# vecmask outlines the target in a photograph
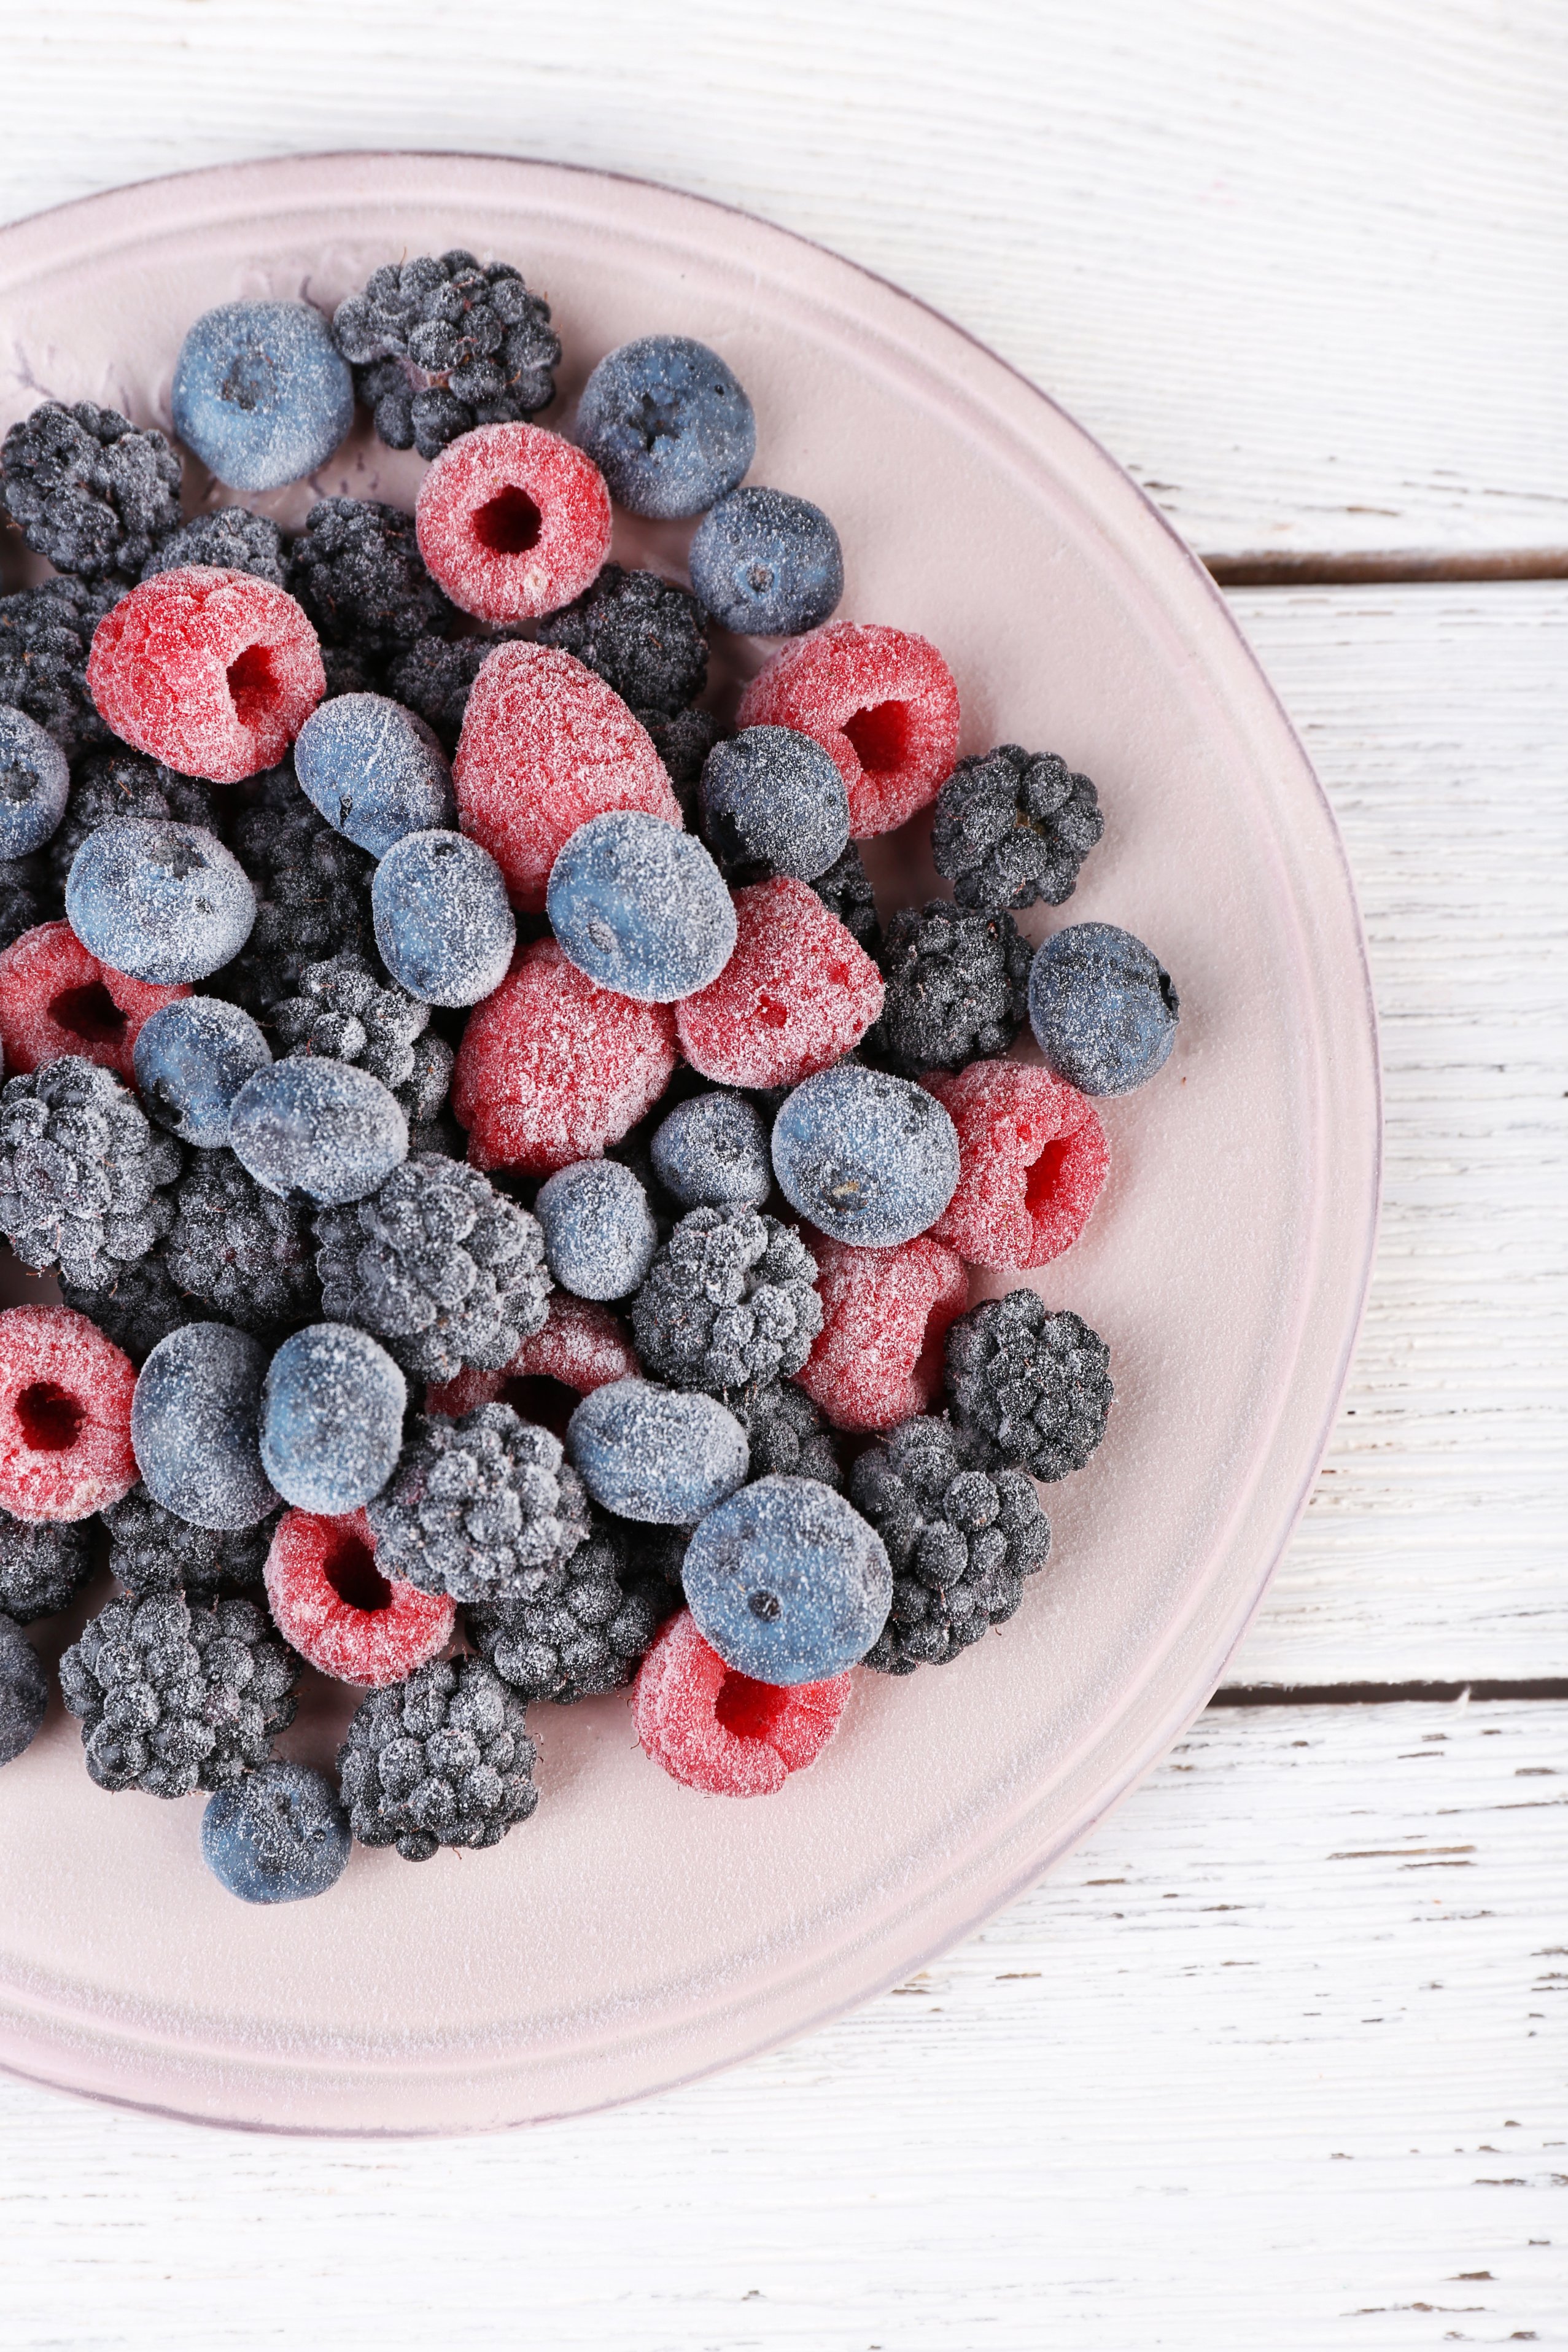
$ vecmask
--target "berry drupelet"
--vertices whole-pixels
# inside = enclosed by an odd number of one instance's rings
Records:
[[[286,583],[286,559],[282,531],[271,519],[237,505],[198,515],[161,535],[140,570],[143,581],[165,571],[195,565],[248,572],[281,588]]]
[[[979,1462],[1024,1468],[1039,1480],[1054,1481],[1083,1467],[1101,1441],[1113,1395],[1108,1348],[1080,1318],[1068,1311],[1050,1311],[1031,1290],[1021,1289],[972,1308],[951,1326],[946,1341],[947,1381],[959,1432]]]
[[[870,957],[880,958],[882,936],[873,888],[865,868],[858,845],[852,840],[836,863],[811,881],[810,887]]]
[[[631,1318],[638,1357],[650,1375],[679,1388],[700,1389],[717,1396],[788,1376],[802,1369],[823,1320],[815,1261],[796,1233],[775,1219],[747,1208],[700,1207],[680,1218],[632,1302]]]
[[[445,635],[457,620],[455,611],[427,572],[417,547],[413,516],[381,501],[331,498],[317,502],[289,551],[286,583],[326,644],[396,655],[426,635]]]
[[[30,589],[0,598],[0,702],[18,708],[49,731],[68,753],[108,739],[110,731],[89,694],[86,680],[87,663],[96,624],[124,592],[122,582],[87,583],[72,578],[51,578]]]
[[[811,1399],[792,1382],[772,1382],[728,1394],[727,1405],[747,1433],[751,1451],[750,1475],[754,1478],[773,1475],[812,1478],[840,1491],[845,1480],[831,1437]]]
[[[89,1315],[100,1330],[139,1367],[161,1339],[188,1323],[205,1318],[210,1311],[202,1299],[182,1288],[170,1272],[161,1248],[121,1268],[108,1289],[84,1289],[65,1279],[60,1284],[62,1301],[74,1310]]]
[[[232,845],[257,889],[258,908],[255,925],[244,949],[216,984],[220,992],[258,1014],[300,992],[307,968],[348,951],[366,961],[374,951],[370,890],[374,862],[326,823],[299,789],[290,766],[283,765],[260,779],[254,798],[231,828]]]
[[[469,1639],[496,1673],[525,1699],[565,1704],[622,1687],[628,1682],[662,1622],[679,1602],[679,1592],[655,1577],[636,1578],[629,1567],[617,1529],[598,1516],[590,1535],[531,1597],[489,1608],[470,1608],[465,1614]]]
[[[672,719],[700,694],[707,678],[708,651],[696,599],[685,589],[649,571],[631,571],[609,562],[584,595],[538,625],[538,641],[572,655],[602,677],[640,718]]]
[[[564,1460],[561,1443],[546,1430],[524,1421],[508,1405],[491,1402],[455,1421],[436,1415],[419,1416],[390,1484],[366,1506],[380,1569],[428,1592],[447,1591],[461,1602],[502,1602],[531,1597],[558,1573],[588,1532],[588,1506],[582,1482]]]
[[[433,458],[453,439],[479,425],[526,420],[550,404],[562,352],[546,302],[530,293],[519,271],[505,263],[482,264],[467,250],[386,264],[374,272],[363,291],[345,299],[335,312],[332,332],[339,349],[353,369],[356,394],[373,412],[377,435],[387,446]]]
[[[1032,754],[1011,743],[961,761],[938,794],[932,822],[932,853],[937,870],[952,882],[959,905],[994,914],[1042,902],[1059,906],[1073,893],[1083,861],[1103,835],[1104,825],[1094,784],[1087,775],[1076,773],[1055,753]]]
[[[490,1847],[535,1810],[539,1795],[531,1777],[537,1752],[526,1733],[524,1702],[479,1658],[426,1664],[402,1684],[371,1693],[356,1712],[337,1759],[353,1838],[370,1847],[392,1845],[408,1861],[425,1861],[444,1847]]]
[[[269,1340],[316,1318],[321,1309],[309,1208],[263,1189],[226,1147],[195,1152],[174,1189],[174,1216],[162,1255],[171,1280],[202,1312]]]
[[[268,1023],[289,1057],[322,1056],[363,1066],[392,1091],[412,1125],[435,1119],[446,1100],[455,1055],[447,1042],[430,1030],[431,1007],[377,979],[362,955],[344,953],[304,969],[298,995],[273,1005]]]
[[[871,1041],[896,1068],[912,1074],[927,1069],[958,1069],[975,1059],[1006,1054],[1026,1015],[1031,950],[1009,915],[969,912],[935,899],[921,908],[903,908],[889,921],[879,960],[887,986],[882,1015]]]
[[[242,1598],[192,1609],[178,1593],[157,1593],[139,1601],[110,1601],[59,1660],[60,1686],[67,1707],[80,1718],[89,1775],[110,1792],[132,1788],[167,1799],[230,1785],[268,1759],[274,1736],[293,1720],[300,1662],[274,1635],[263,1612]]]
[[[177,1142],[152,1128],[134,1096],[110,1071],[75,1056],[64,1056],[36,1072],[8,1079],[0,1094],[0,1226],[21,1262],[37,1273],[55,1267],[79,1291],[107,1290],[127,1265],[146,1255],[169,1229],[175,1211],[168,1189],[180,1173],[184,1155]]]
[[[57,572],[93,581],[109,575],[134,582],[158,539],[179,523],[180,461],[161,431],[134,429],[120,413],[82,401],[70,406],[47,400],[11,427],[0,450],[0,498],[30,547],[51,562]]]
[[[444,638],[424,635],[397,655],[386,671],[386,690],[391,697],[423,718],[434,731],[448,754],[456,751],[472,685],[484,663],[495,648],[492,640],[481,637]]]
[[[154,1593],[174,1591],[205,1601],[260,1587],[278,1515],[274,1514],[249,1528],[219,1531],[195,1526],[161,1506],[140,1483],[119,1501],[106,1507],[100,1515],[111,1538],[108,1566],[132,1602]]]
[[[23,1625],[66,1610],[92,1572],[91,1519],[26,1521],[0,1510],[0,1613]]]

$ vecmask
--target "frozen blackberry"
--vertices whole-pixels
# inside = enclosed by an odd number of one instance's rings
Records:
[[[260,1585],[278,1514],[241,1530],[217,1531],[194,1526],[157,1503],[140,1483],[128,1495],[99,1514],[110,1534],[109,1569],[134,1602],[156,1592],[181,1591],[204,1601]]]
[[[315,504],[289,554],[287,585],[326,643],[396,653],[428,634],[444,635],[458,618],[456,612],[430,576],[417,550],[413,515],[384,502],[330,497]]]
[[[449,755],[456,751],[471,688],[481,666],[495,648],[493,640],[479,637],[447,639],[426,635],[397,655],[386,674],[385,691],[395,700],[417,713],[430,725]]]
[[[480,264],[472,254],[457,248],[437,257],[421,257],[377,268],[363,290],[340,303],[332,322],[333,340],[353,371],[356,394],[373,412],[378,436],[387,446],[433,458],[453,439],[479,425],[529,419],[551,402],[562,353],[547,303],[530,294],[519,271],[505,263]]]
[[[352,694],[380,693],[383,682],[383,659],[377,650],[363,646],[322,646],[321,656],[326,683],[324,702]]]
[[[474,1607],[466,1612],[467,1632],[479,1653],[523,1699],[565,1704],[620,1688],[629,1681],[669,1607],[660,1611],[647,1586],[634,1579],[616,1530],[600,1517],[590,1533],[536,1594],[493,1607]]]
[[[356,1711],[338,1756],[342,1791],[354,1838],[369,1847],[394,1845],[405,1860],[430,1859],[440,1847],[483,1848],[497,1844],[513,1825],[530,1818],[539,1799],[531,1776],[537,1753],[525,1730],[525,1703],[480,1658],[426,1664],[402,1683],[370,1694]]]
[[[457,1420],[420,1415],[388,1486],[367,1505],[381,1569],[429,1592],[447,1591],[462,1602],[497,1602],[530,1597],[560,1570],[588,1532],[588,1505],[584,1487],[551,1432],[522,1420],[510,1406],[491,1402]]]
[[[889,924],[879,961],[887,982],[883,1012],[869,1042],[897,1069],[911,1075],[929,1069],[957,1070],[976,1059],[1006,1054],[1026,1015],[1031,950],[1009,915],[970,912],[936,899],[922,908],[902,908]]]
[[[74,579],[55,578],[0,600],[0,702],[18,708],[49,731],[69,755],[84,745],[106,740],[110,733],[87,691],[86,667],[95,625],[123,592],[123,583],[89,584]]]
[[[89,1315],[105,1335],[139,1366],[161,1339],[188,1323],[207,1318],[209,1310],[204,1301],[182,1289],[170,1274],[162,1250],[156,1250],[121,1269],[107,1289],[82,1289],[66,1280],[59,1284],[64,1305]]]
[[[120,413],[82,401],[70,406],[47,400],[11,427],[0,450],[0,499],[31,547],[59,572],[92,581],[108,574],[136,581],[157,540],[179,523],[180,461],[163,433],[136,429]]]
[[[1034,1291],[1020,1289],[972,1308],[951,1326],[946,1341],[947,1384],[961,1435],[984,1465],[1020,1466],[1043,1481],[1054,1481],[1083,1467],[1103,1437],[1113,1393],[1107,1345],[1072,1312],[1048,1310]]]
[[[285,556],[282,532],[271,519],[237,505],[180,521],[160,538],[141,567],[143,581],[168,570],[191,566],[212,567],[251,573],[281,588],[285,583]]]
[[[434,1120],[447,1099],[454,1060],[453,1049],[430,1028],[431,1008],[376,977],[363,957],[348,952],[305,968],[298,994],[273,1006],[268,1023],[289,1057],[323,1056],[361,1066],[390,1087],[411,1123]]]
[[[874,958],[879,958],[883,940],[872,886],[867,874],[858,845],[852,840],[836,863],[808,885],[831,912],[842,922],[861,947]]]
[[[1104,822],[1091,779],[1071,772],[1056,753],[1031,754],[1016,744],[1005,744],[986,753],[961,760],[937,797],[932,822],[932,855],[938,871],[952,881],[958,904],[991,913],[1040,902],[1059,906],[1072,894],[1084,859],[1103,835]]]
[[[123,818],[173,821],[196,825],[221,837],[222,825],[212,791],[204,782],[179,773],[135,751],[120,746],[89,752],[75,767],[65,814],[42,854],[56,887],[62,892],[77,854],[90,835],[108,823]]]
[[[92,1520],[28,1522],[0,1510],[0,1612],[22,1625],[67,1609],[92,1571]]]
[[[1031,1480],[1019,1469],[1001,1469],[990,1475],[974,1466],[970,1451],[945,1419],[920,1418],[903,1423],[857,1460],[850,1476],[851,1499],[882,1538],[894,1571],[892,1603],[887,1625],[864,1661],[879,1671],[903,1675],[921,1664],[946,1663],[1014,1613],[1022,1598],[1023,1580],[1044,1565],[1050,1547],[1050,1529]]]
[[[269,1340],[318,1318],[321,1309],[310,1206],[280,1198],[258,1183],[226,1146],[194,1152],[174,1191],[174,1213],[163,1255],[173,1283],[213,1317]]]
[[[823,1322],[816,1264],[798,1234],[772,1217],[743,1207],[722,1209],[704,1206],[680,1218],[632,1301],[631,1317],[637,1356],[650,1377],[684,1389],[700,1389],[717,1396],[788,1376],[802,1369]]]
[[[729,1394],[727,1405],[747,1433],[751,1450],[750,1475],[753,1479],[771,1475],[813,1478],[839,1491],[845,1481],[833,1443],[812,1401],[792,1382],[774,1382]]]
[[[63,912],[63,898],[49,878],[45,856],[40,852],[25,857],[0,862],[0,950],[13,943],[23,932],[47,921],[58,919]]]
[[[178,1592],[108,1602],[60,1659],[60,1686],[67,1707],[81,1719],[88,1769],[96,1783],[112,1792],[132,1788],[167,1799],[230,1785],[269,1758],[273,1738],[293,1719],[300,1661],[272,1633],[263,1611],[241,1597],[192,1608]]]
[[[451,1381],[464,1366],[498,1371],[510,1362],[523,1341],[544,1326],[551,1285],[539,1221],[472,1167],[429,1152],[407,1158],[367,1197],[343,1207],[324,1209],[315,1218],[324,1313],[374,1333],[405,1368],[432,1383]]]
[[[261,778],[252,801],[230,828],[231,844],[255,887],[258,899],[257,920],[244,949],[215,983],[215,989],[258,1014],[299,993],[307,968],[348,951],[368,960],[374,950],[369,886],[374,861],[324,822],[300,790],[288,763]]]
[[[108,1289],[126,1265],[144,1256],[171,1227],[174,1205],[167,1189],[179,1175],[184,1154],[174,1140],[151,1126],[133,1095],[113,1073],[78,1056],[63,1056],[37,1071],[8,1079],[0,1094],[0,1226],[22,1263],[37,1273],[58,1266],[63,1278],[83,1292]]]
[[[589,589],[574,603],[539,624],[538,641],[568,653],[597,674],[639,715],[672,719],[700,695],[707,679],[708,649],[695,597],[687,590],[650,571],[628,571],[613,562],[606,564]]]
[[[689,824],[695,824],[697,788],[706,759],[715,745],[734,731],[713,711],[693,706],[668,717],[644,708],[634,713],[647,732],[663,764]]]

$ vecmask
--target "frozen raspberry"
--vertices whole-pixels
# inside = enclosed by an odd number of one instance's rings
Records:
[[[87,1317],[62,1306],[19,1306],[0,1313],[0,1507],[20,1519],[79,1520],[128,1492],[139,1476],[130,1433],[132,1399],[137,1375],[128,1357],[105,1338]]]
[[[236,782],[279,762],[326,688],[317,634],[294,599],[254,574],[194,566],[158,574],[123,597],[97,626],[88,667],[88,687],[101,715],[119,737],[181,772],[226,784]]]
[[[111,1069],[129,1083],[134,1083],[132,1051],[142,1024],[160,1008],[190,993],[187,984],[166,986],[138,981],[100,963],[77,939],[68,923],[59,919],[26,931],[0,954],[0,1042],[7,1072],[28,1073],[63,1056],[74,1055]]]
[[[634,808],[679,827],[682,816],[666,770],[647,735],[616,695],[586,667],[568,654],[526,643],[510,642],[498,646],[484,664],[470,692],[452,772],[462,829],[489,851],[502,868],[513,904],[530,912],[543,912],[550,870],[562,845],[583,824],[610,809]]]
[[[893,1248],[862,1248],[812,1235],[825,1326],[797,1381],[834,1425],[847,1429],[885,1429],[924,1411],[942,1384],[944,1335],[967,1301],[967,1279],[963,1265],[951,1249],[925,1234]]]
[[[505,982],[468,1017],[453,1076],[452,1106],[469,1135],[468,1158],[479,1169],[508,1168],[540,1176],[602,1153],[608,1143],[619,1140],[664,1092],[676,1063],[675,1024],[671,1007],[637,1002],[599,988],[572,965],[552,940],[525,949]]]
[[[452,1381],[426,1389],[426,1412],[458,1419],[486,1402],[509,1402],[521,1418],[547,1426],[561,1437],[576,1400],[598,1387],[638,1375],[639,1366],[626,1324],[605,1306],[556,1292],[550,1297],[544,1326],[522,1342],[507,1365],[496,1372],[466,1368]]]
[[[320,1672],[339,1681],[376,1688],[403,1681],[445,1648],[454,1628],[457,1609],[448,1596],[426,1593],[405,1580],[384,1576],[375,1565],[375,1537],[363,1509],[334,1518],[292,1508],[279,1521],[268,1555],[265,1572],[268,1599],[274,1622],[286,1641]]]
[[[953,766],[959,734],[959,697],[952,674],[934,646],[919,635],[883,625],[837,622],[784,646],[746,688],[740,709],[741,728],[778,724],[813,736],[831,753],[844,779],[849,800],[851,835],[858,840],[893,829],[932,801]]]
[[[959,1188],[930,1233],[972,1265],[992,1268],[1040,1266],[1061,1254],[1078,1238],[1102,1188],[1110,1163],[1104,1130],[1091,1103],[1042,1068],[1007,1061],[982,1061],[952,1076],[928,1076],[922,1082],[950,1113],[960,1139]]]
[[[879,969],[807,884],[782,875],[735,893],[738,934],[735,950],[716,981],[674,1007],[679,1044],[688,1060],[704,1076],[723,1084],[751,1088],[790,1087],[836,1063],[857,1044],[881,1012],[884,990]]]
[[[454,440],[431,465],[416,498],[416,524],[420,551],[433,577],[459,608],[493,624],[535,618],[569,604],[589,586],[608,556],[612,518],[608,489],[593,461],[556,434],[525,422],[486,425]]]
[[[786,1687],[760,1682],[731,1670],[702,1637],[689,1611],[683,1610],[666,1625],[645,1657],[633,1695],[637,1736],[645,1752],[676,1780],[705,1793],[748,1797],[776,1793],[790,1774],[813,1763],[834,1734],[849,1696],[853,1673]]]

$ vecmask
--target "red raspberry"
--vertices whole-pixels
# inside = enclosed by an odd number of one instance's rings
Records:
[[[546,1323],[523,1343],[508,1365],[497,1372],[465,1368],[451,1381],[426,1389],[426,1411],[456,1418],[492,1401],[510,1402],[523,1418],[553,1427],[577,1398],[615,1381],[638,1375],[640,1368],[625,1325],[608,1307],[556,1291],[550,1298]]]
[[[551,647],[517,642],[501,645],[484,661],[470,692],[452,772],[462,828],[498,859],[514,905],[527,911],[543,911],[550,869],[563,843],[587,820],[610,809],[633,808],[679,826],[683,820],[666,770],[645,730],[608,686],[574,656]]]
[[[863,838],[894,829],[931,801],[953,768],[959,740],[959,697],[952,674],[936,648],[921,636],[889,626],[838,621],[784,646],[746,688],[740,709],[739,726],[777,725],[794,728],[821,742],[838,765],[847,791],[852,837]]]
[[[374,1536],[363,1509],[340,1517],[324,1517],[292,1508],[279,1521],[264,1571],[272,1620],[286,1641],[320,1672],[338,1681],[375,1688],[402,1681],[444,1649],[453,1632],[457,1609],[449,1595],[428,1595],[405,1580],[384,1577],[374,1564]]]
[[[957,1255],[927,1234],[893,1248],[862,1248],[837,1243],[812,1232],[807,1237],[819,1268],[818,1288],[825,1323],[797,1381],[835,1427],[852,1430],[887,1429],[926,1410],[943,1379],[942,1346],[948,1328],[968,1303],[966,1272]]]
[[[131,1361],[86,1316],[61,1306],[25,1305],[0,1313],[0,1506],[17,1518],[33,1521],[81,1519],[126,1495],[140,1475],[130,1436],[132,1400],[137,1375]]]
[[[222,783],[234,783],[279,762],[325,691],[325,677],[318,638],[300,604],[284,591],[254,574],[195,565],[155,574],[114,605],[95,630],[87,672],[89,689],[100,714],[121,739],[180,772]]]
[[[960,1139],[960,1180],[952,1200],[929,1233],[956,1250],[967,1264],[991,1268],[1037,1268],[1061,1254],[1078,1238],[1099,1196],[1109,1169],[1109,1149],[1093,1104],[1042,1067],[991,1059],[976,1063],[952,1076],[930,1075],[921,1081],[952,1116]]]
[[[501,986],[469,1014],[457,1059],[451,1089],[454,1113],[469,1132],[468,1159],[480,1170],[502,1167],[541,1176],[601,1153],[621,1138],[663,1094],[676,1064],[675,1024],[670,1006],[640,1003],[603,989],[572,966],[553,940],[536,942],[522,951]]]
[[[790,1774],[811,1765],[834,1734],[849,1696],[853,1669],[825,1682],[784,1687],[763,1684],[730,1669],[701,1636],[689,1612],[683,1610],[661,1630],[644,1659],[632,1694],[637,1734],[643,1749],[674,1779],[702,1792],[744,1797],[776,1793]]]
[[[725,1085],[756,1088],[791,1086],[831,1066],[857,1044],[882,1011],[883,982],[877,966],[805,882],[777,877],[734,893],[738,929],[736,949],[718,979],[674,1006],[677,1030],[685,1056],[703,1076]]]
[[[132,1051],[141,1026],[160,1007],[191,993],[188,984],[163,986],[137,980],[100,963],[77,939],[68,923],[60,919],[25,931],[0,953],[0,1038],[6,1072],[26,1074],[61,1056],[73,1055],[113,1070],[128,1083],[134,1083]]]
[[[590,459],[554,432],[521,421],[483,425],[453,440],[431,464],[416,501],[416,530],[419,551],[431,574],[459,608],[493,624],[535,618],[571,603],[597,576],[610,551],[612,505],[604,479]]]

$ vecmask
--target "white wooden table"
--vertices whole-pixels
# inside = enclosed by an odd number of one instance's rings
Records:
[[[617,168],[730,200],[822,239],[945,309],[1052,391],[1129,465],[1226,583],[1333,797],[1361,887],[1383,1014],[1390,1150],[1380,1266],[1352,1390],[1303,1529],[1217,1700],[1169,1761],[1048,1884],[899,1991],[800,2044],[679,2095],[518,2139],[424,2146],[311,2145],[197,2134],[0,2083],[0,2341],[7,2349],[440,2346],[918,2352],[923,2347],[1373,2347],[1568,2340],[1568,2115],[1561,2015],[1568,1975],[1568,1594],[1564,1591],[1564,957],[1568,572],[1568,21],[1553,0],[582,0],[557,11],[496,1],[58,0],[0,28],[0,218],[139,176],[244,155],[353,145],[496,150]]]

